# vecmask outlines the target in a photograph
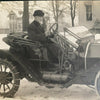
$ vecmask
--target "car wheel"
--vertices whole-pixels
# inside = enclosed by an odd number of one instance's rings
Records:
[[[96,76],[95,81],[95,86],[97,95],[99,95],[100,97],[100,71],[99,71]]]
[[[15,66],[10,62],[8,60],[0,59],[0,95],[4,97],[13,97],[18,90],[20,83],[19,75],[18,71],[17,71]]]

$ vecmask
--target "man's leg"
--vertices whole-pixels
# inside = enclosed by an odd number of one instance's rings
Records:
[[[44,60],[48,61],[48,59],[47,48],[43,47],[42,49],[41,47],[42,55]]]
[[[48,57],[51,62],[57,62],[58,60],[58,54],[59,48],[56,44],[52,43],[51,43],[47,45],[47,49]]]

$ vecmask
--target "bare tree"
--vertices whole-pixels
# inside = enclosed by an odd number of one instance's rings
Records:
[[[29,1],[22,1],[24,2],[24,6],[23,17],[23,31],[27,31],[27,30],[29,23]]]
[[[58,22],[58,18],[59,8],[59,4],[57,0],[53,1],[55,0],[52,0],[52,5],[53,11],[55,22],[59,23]]]
[[[69,7],[66,1],[54,0],[52,0],[52,10],[54,17],[55,22],[58,23],[59,21],[60,16],[64,13],[66,13],[67,8]],[[58,24],[58,26],[59,26],[59,25]]]
[[[72,25],[73,28],[74,26],[74,22],[76,11],[76,4],[77,0],[70,0],[71,13]]]
[[[17,1],[12,1],[8,2],[10,1],[4,2],[6,1],[1,1],[0,4],[0,10],[3,9],[7,11],[8,12],[15,10],[14,11],[22,10],[22,4],[23,4],[21,0],[21,2]]]

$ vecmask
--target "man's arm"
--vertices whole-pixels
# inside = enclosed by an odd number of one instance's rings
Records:
[[[46,39],[45,34],[38,30],[40,32],[38,33],[37,33],[35,28],[32,29],[30,28],[29,27],[28,32],[29,40],[30,38],[33,42],[34,41],[46,42]]]

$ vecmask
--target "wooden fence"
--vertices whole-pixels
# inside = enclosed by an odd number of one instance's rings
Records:
[[[10,32],[9,28],[0,28],[0,34],[8,34]]]

